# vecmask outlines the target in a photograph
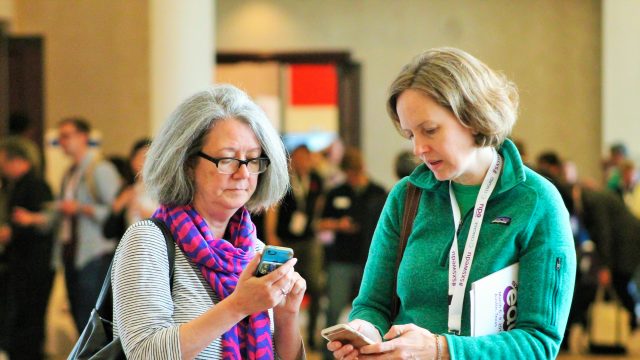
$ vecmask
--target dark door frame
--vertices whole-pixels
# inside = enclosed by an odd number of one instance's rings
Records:
[[[8,40],[8,36],[6,30],[6,23],[0,21],[0,138],[1,138],[7,135],[9,130],[8,121],[10,112],[9,107],[9,63]]]
[[[343,51],[308,52],[237,52],[219,51],[216,55],[216,63],[221,64],[230,64],[242,62],[276,62],[286,64],[336,64],[338,76],[338,100],[339,122],[339,135],[347,146],[360,147],[360,64],[352,60],[349,52]]]
[[[44,39],[40,36],[10,36],[8,45],[9,63],[9,109],[11,114],[20,114],[26,116],[31,123],[27,133],[23,135],[28,137],[42,148],[43,143],[44,125]]]

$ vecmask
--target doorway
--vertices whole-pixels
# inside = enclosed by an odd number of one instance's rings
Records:
[[[348,146],[360,147],[360,64],[352,60],[349,52],[277,52],[273,53],[231,52],[217,52],[216,81],[231,83],[247,91],[264,110],[282,135],[287,147],[295,147],[296,143],[304,142],[311,147],[321,148],[329,144],[332,139],[339,138]]]

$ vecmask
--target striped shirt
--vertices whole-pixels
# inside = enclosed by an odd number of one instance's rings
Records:
[[[192,320],[201,315],[217,303],[219,299],[198,269],[175,244],[175,255],[173,291],[169,287],[169,266],[165,239],[160,229],[147,219],[130,226],[115,252],[112,274],[112,281],[114,305],[114,336],[120,336],[127,359],[180,359],[179,334],[179,326]],[[217,338],[196,357],[196,359],[222,359],[220,338]],[[259,240],[256,244],[256,251],[261,251],[264,246]],[[273,335],[273,312],[269,310],[271,320],[271,330]]]

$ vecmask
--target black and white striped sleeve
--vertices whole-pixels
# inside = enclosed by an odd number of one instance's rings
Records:
[[[162,232],[151,221],[142,221],[129,228],[118,247],[114,259],[112,274],[112,281],[114,305],[114,335],[120,336],[127,359],[180,359],[179,334],[179,325],[173,321],[174,308],[169,281],[169,265],[166,244]]]

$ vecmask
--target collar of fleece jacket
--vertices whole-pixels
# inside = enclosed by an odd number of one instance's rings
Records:
[[[498,183],[494,192],[491,197],[495,196],[509,190],[518,184],[526,180],[525,169],[521,158],[512,140],[506,139],[498,151],[502,155],[504,162],[502,173],[499,178]],[[438,181],[433,174],[424,163],[416,168],[410,176],[409,180],[415,185],[428,191],[435,191],[445,189],[448,193],[448,181]]]

